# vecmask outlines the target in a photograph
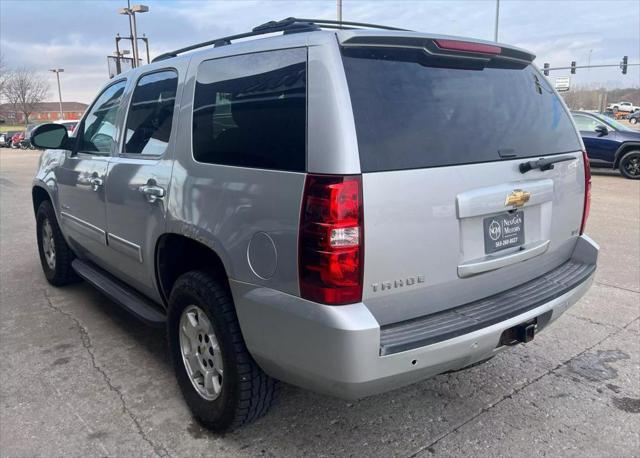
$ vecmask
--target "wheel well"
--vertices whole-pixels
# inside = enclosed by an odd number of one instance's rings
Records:
[[[165,234],[158,242],[156,250],[156,272],[161,294],[164,300],[168,301],[174,282],[183,274],[192,270],[204,270],[222,283],[225,287],[229,288],[227,275],[225,267],[217,253],[207,246],[192,239],[176,234]]]
[[[42,202],[46,200],[51,200],[48,192],[41,187],[35,185],[32,190],[32,199],[34,211],[34,215],[37,211]]]
[[[617,153],[615,161],[614,168],[618,168],[620,161],[625,154],[631,151],[636,150],[640,151],[640,145],[638,144],[632,144],[628,145],[623,145],[618,153]]]

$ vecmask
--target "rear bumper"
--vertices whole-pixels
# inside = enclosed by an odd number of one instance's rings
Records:
[[[439,338],[428,325],[428,340],[418,328],[425,323],[411,322],[412,333],[402,329],[394,334],[401,340],[390,339],[389,329],[382,329],[363,303],[335,307],[321,305],[263,287],[232,281],[231,285],[242,330],[248,349],[261,367],[271,376],[308,389],[345,398],[359,398],[401,387],[446,371],[459,369],[491,357],[504,348],[498,344],[504,331],[525,322],[543,317],[542,327],[550,324],[583,296],[592,284],[599,246],[584,235],[578,239],[571,262],[593,267],[584,275],[574,278],[573,282],[527,307],[512,308],[510,314],[495,316],[493,320],[470,326],[460,335],[450,329]],[[454,323],[453,327],[458,328],[470,325],[464,321]],[[396,331],[406,324],[398,324]],[[384,345],[395,342],[397,346]]]

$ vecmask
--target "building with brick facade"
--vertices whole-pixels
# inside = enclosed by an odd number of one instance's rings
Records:
[[[60,107],[59,102],[40,102],[29,116],[29,123],[39,123],[58,120],[60,117]],[[0,104],[0,122],[4,121],[5,124],[16,125],[24,124],[24,114],[18,110],[17,112],[11,104]],[[89,105],[83,103],[75,102],[63,102],[63,114],[65,120],[79,120],[88,106]]]

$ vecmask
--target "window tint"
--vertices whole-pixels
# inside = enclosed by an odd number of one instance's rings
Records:
[[[170,138],[175,102],[178,78],[177,72],[171,70],[154,73],[143,76],[138,82],[133,93],[126,124],[126,133],[124,149],[124,153],[130,154],[161,155],[165,152]]]
[[[531,67],[494,63],[483,68],[444,68],[422,56],[420,63],[398,50],[353,49],[342,52],[356,126],[361,164],[363,172],[429,167],[499,160],[503,157],[526,157],[580,150],[580,144],[570,119],[562,104],[545,79]]]
[[[112,144],[115,140],[116,129],[115,124],[121,98],[125,88],[125,81],[121,81],[110,86],[98,97],[84,121],[78,150],[85,152],[110,153]]]
[[[594,131],[597,125],[601,124],[593,118],[587,116],[579,115],[573,115],[576,125],[580,131]]]
[[[194,101],[193,124],[193,157],[200,162],[249,167],[296,171],[305,170],[306,146],[306,49],[291,49],[237,56],[202,62],[198,70]]]

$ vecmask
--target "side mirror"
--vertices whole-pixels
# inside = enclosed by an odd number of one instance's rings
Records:
[[[62,124],[45,124],[40,126],[39,126],[32,131],[30,140],[32,145],[38,148],[49,149],[61,149],[72,150],[72,143],[69,139],[67,130]]]
[[[599,124],[594,129],[598,136],[603,136],[607,135],[609,131],[608,130],[606,126]]]

